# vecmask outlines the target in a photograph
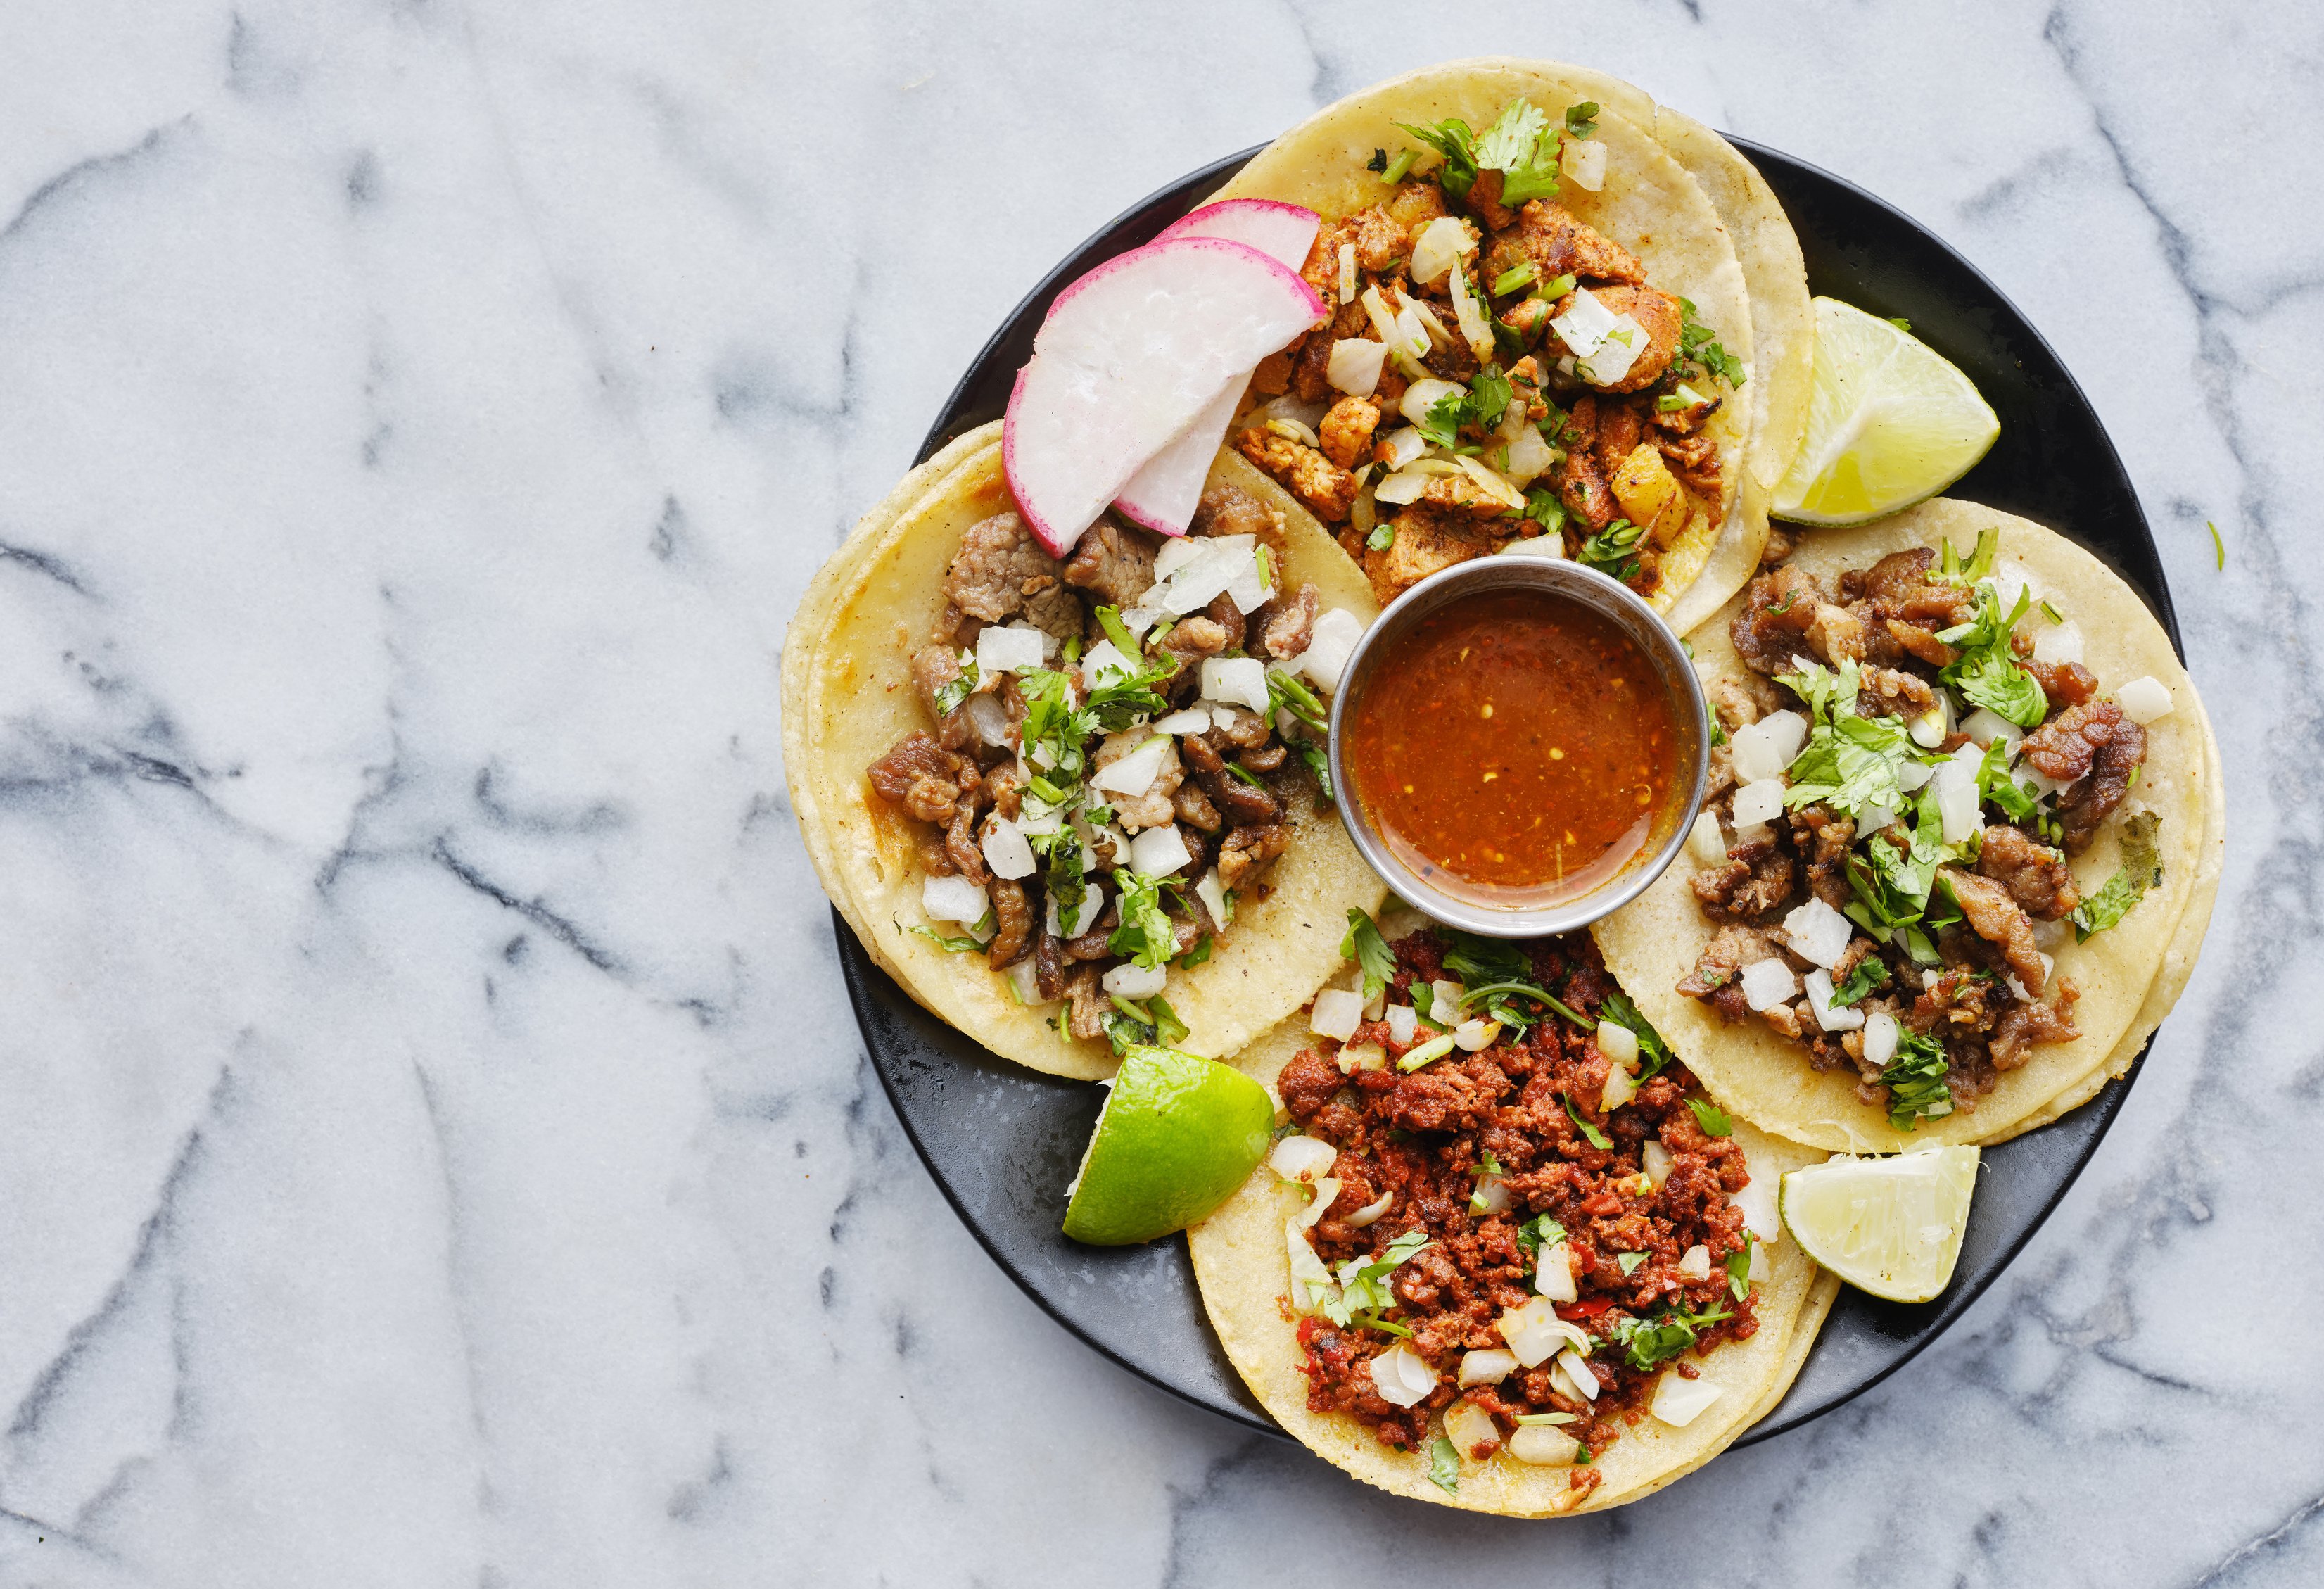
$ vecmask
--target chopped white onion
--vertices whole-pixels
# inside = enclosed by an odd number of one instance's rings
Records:
[[[1408,297],[1397,317],[1421,355],[1425,356],[1430,346],[1440,344],[1449,346],[1452,340],[1449,332],[1431,304],[1425,299]]]
[[[1406,468],[1382,477],[1374,487],[1375,501],[1394,505],[1406,505],[1419,500],[1434,476],[1430,473]]]
[[[1545,1244],[1538,1251],[1536,1257],[1536,1289],[1540,1296],[1552,1301],[1571,1303],[1578,1300],[1578,1289],[1572,1272],[1570,1250],[1566,1243],[1561,1241],[1554,1244]]]
[[[1638,1083],[1633,1073],[1623,1066],[1617,1064],[1609,1067],[1607,1079],[1602,1089],[1600,1111],[1609,1113],[1630,1102],[1637,1094]]]
[[[1893,1060],[1898,1045],[1899,1029],[1895,1018],[1888,1012],[1876,1011],[1867,1015],[1863,1040],[1864,1058],[1869,1064],[1884,1068]]]
[[[1528,484],[1548,470],[1555,460],[1555,454],[1535,423],[1524,421],[1508,442],[1507,476],[1520,486]],[[1512,404],[1512,411],[1517,411],[1517,405]]]
[[[1751,1283],[1765,1282],[1770,1276],[1770,1264],[1766,1243],[1755,1241],[1750,1243],[1745,1279]]]
[[[1569,1348],[1556,1357],[1554,1370],[1563,1374],[1573,1388],[1583,1399],[1594,1401],[1601,1388],[1599,1381],[1585,1361],[1582,1348],[1587,1344],[1586,1340],[1578,1346]]]
[[[1195,707],[1174,711],[1154,721],[1151,726],[1155,732],[1176,736],[1206,732],[1213,725],[1213,720],[1211,712],[1204,707]]]
[[[1609,331],[1598,349],[1585,358],[1577,358],[1575,373],[1587,382],[1606,388],[1622,382],[1650,340],[1643,326],[1628,314],[1618,317],[1614,328]]]
[[[1742,967],[1739,981],[1748,1006],[1756,1012],[1761,1012],[1794,997],[1798,990],[1796,976],[1786,963],[1771,956]]]
[[[1746,784],[1776,778],[1788,763],[1788,759],[1777,754],[1772,737],[1760,724],[1752,723],[1735,729],[1729,735],[1730,764],[1737,781]]]
[[[1394,1192],[1385,1192],[1373,1202],[1348,1215],[1344,1222],[1353,1228],[1365,1228],[1386,1214],[1393,1203]]]
[[[1464,389],[1456,383],[1434,377],[1411,382],[1399,402],[1398,411],[1416,427],[1425,421],[1430,409],[1440,398],[1462,393]]]
[[[1276,1143],[1268,1157],[1268,1166],[1283,1179],[1288,1181],[1314,1181],[1325,1176],[1337,1159],[1338,1150],[1329,1143],[1314,1137],[1302,1134],[1286,1135]]]
[[[1824,1031],[1855,1030],[1865,1024],[1865,1012],[1852,1006],[1836,1007],[1831,1003],[1835,989],[1830,971],[1820,967],[1805,975],[1803,985],[1818,1022]]]
[[[2014,746],[2023,732],[2014,724],[1987,708],[1978,707],[1960,722],[1960,730],[1981,749],[1988,745],[1993,739],[2001,738],[2010,741]]]
[[[1139,833],[1131,840],[1129,847],[1131,870],[1144,876],[1157,878],[1173,875],[1190,864],[1192,857],[1175,823],[1167,823]]]
[[[1481,363],[1492,359],[1495,350],[1494,338],[1477,295],[1470,287],[1466,270],[1456,267],[1450,274],[1450,296],[1461,336]]]
[[[1006,818],[994,817],[987,821],[981,844],[981,848],[989,869],[995,876],[1003,880],[1018,880],[1032,874],[1038,867],[1030,845],[1016,823]]]
[[[1685,1427],[1722,1395],[1722,1388],[1705,1378],[1687,1379],[1674,1372],[1664,1374],[1650,1405],[1655,1418],[1675,1427]]]
[[[1768,1173],[1752,1176],[1744,1187],[1731,1195],[1729,1200],[1742,1214],[1746,1228],[1761,1242],[1771,1243],[1780,1238],[1781,1225],[1777,1207],[1777,1188],[1775,1178]]]
[[[1205,658],[1200,670],[1200,687],[1203,698],[1244,706],[1255,712],[1265,713],[1269,706],[1265,664],[1256,658]]]
[[[1562,1350],[1590,1344],[1588,1336],[1575,1326],[1557,1316],[1549,1297],[1537,1295],[1518,1307],[1505,1310],[1496,1326],[1520,1363],[1526,1368],[1536,1367]]]
[[[1487,495],[1510,510],[1522,510],[1526,504],[1525,495],[1495,471],[1471,457],[1462,455],[1453,461]]]
[[[1128,960],[1107,970],[1100,982],[1105,993],[1133,1001],[1149,998],[1163,992],[1167,981],[1167,965],[1159,964],[1150,968],[1143,968]]]
[[[989,693],[972,693],[963,705],[969,723],[980,742],[990,748],[1006,745],[1010,725],[1006,707],[995,695]]]
[[[1914,743],[1923,749],[1935,749],[1950,733],[1950,708],[1941,693],[1936,704],[1909,722],[1907,731]]]
[[[1387,456],[1382,461],[1383,467],[1391,471],[1400,469],[1422,457],[1426,450],[1426,440],[1416,429],[1407,425],[1393,430],[1379,439],[1375,446],[1386,448]]]
[[[1371,1360],[1370,1370],[1381,1399],[1398,1407],[1411,1407],[1426,1399],[1438,1382],[1436,1374],[1419,1355],[1407,1345],[1401,1343]]]
[[[1587,289],[1582,287],[1572,293],[1567,311],[1552,319],[1551,327],[1577,360],[1596,352],[1621,321]]]
[[[1707,1244],[1697,1243],[1689,1247],[1683,1254],[1676,1266],[1678,1272],[1691,1279],[1704,1280],[1710,1278],[1711,1263]]]
[[[926,877],[923,885],[922,910],[931,920],[972,924],[982,919],[991,905],[984,889],[963,876]]]
[[[1104,909],[1106,898],[1103,889],[1093,881],[1086,884],[1081,907],[1071,921],[1062,920],[1055,894],[1048,895],[1046,903],[1046,923],[1050,936],[1065,938],[1078,938],[1091,930]],[[1123,854],[1123,848],[1118,848],[1116,854]]]
[[[1462,1458],[1479,1460],[1489,1456],[1502,1444],[1499,1427],[1492,1416],[1472,1401],[1461,1400],[1446,1409],[1443,1421],[1443,1436]]]
[[[1867,836],[1881,831],[1894,823],[1897,815],[1895,808],[1884,804],[1873,804],[1866,808],[1858,816],[1859,832]]]
[[[1388,351],[1387,344],[1371,338],[1334,340],[1326,365],[1326,381],[1339,391],[1360,397],[1369,397],[1378,386]]]
[[[1895,763],[1895,773],[1900,790],[1906,793],[1915,792],[1924,786],[1933,775],[1933,769],[1928,762],[1908,758]]]
[[[1312,1230],[1336,1200],[1342,1184],[1337,1178],[1325,1177],[1315,1181],[1309,1206],[1295,1221],[1304,1230]]]
[[[1950,757],[1937,767],[1932,782],[1936,792],[1943,841],[1949,845],[1961,844],[1981,828],[1978,777],[1973,764]]]
[[[1509,1456],[1530,1465],[1572,1466],[1578,1462],[1581,1453],[1579,1439],[1559,1427],[1546,1425],[1521,1425],[1509,1438],[1506,1448]]]
[[[1502,1178],[1497,1176],[1480,1177],[1469,1206],[1471,1214],[1484,1216],[1506,1213],[1510,1206],[1511,1196]]]
[[[1642,1169],[1652,1186],[1659,1189],[1667,1178],[1674,1164],[1674,1155],[1658,1141],[1649,1140],[1643,1144],[1641,1150]]]
[[[1286,670],[1305,674],[1325,692],[1336,692],[1349,657],[1366,627],[1362,620],[1345,609],[1334,607],[1319,614],[1313,625],[1308,650],[1286,665]]]
[[[1109,640],[1101,640],[1084,653],[1080,666],[1084,686],[1093,691],[1111,679],[1127,678],[1136,672],[1136,665]]]
[[[1498,1383],[1516,1371],[1519,1365],[1514,1354],[1503,1349],[1471,1349],[1463,1355],[1458,1374],[1458,1384],[1463,1388],[1488,1383]]]
[[[1342,989],[1325,989],[1315,995],[1311,1013],[1309,1030],[1317,1034],[1345,1041],[1352,1036],[1360,1022],[1363,1001],[1360,995]]]
[[[2116,700],[2125,716],[2143,725],[2169,715],[2174,708],[2170,690],[2152,676],[2142,676],[2121,686],[2116,692]]]
[[[1422,286],[1435,282],[1453,267],[1460,256],[1476,246],[1470,226],[1455,217],[1441,217],[1425,226],[1413,241],[1409,265],[1411,279]]]
[[[1320,438],[1314,430],[1304,422],[1295,419],[1277,417],[1267,420],[1263,428],[1271,432],[1313,448],[1320,449],[1322,444]]]
[[[1803,747],[1809,733],[1808,720],[1799,713],[1789,710],[1779,710],[1761,718],[1757,724],[1783,764],[1787,767]]]
[[[1144,796],[1156,781],[1165,760],[1172,749],[1172,742],[1167,734],[1155,734],[1138,747],[1096,771],[1090,779],[1091,786],[1097,790],[1117,793],[1133,799]]]
[[[1415,1010],[1408,1005],[1390,1004],[1386,1009],[1386,1019],[1388,1025],[1392,1040],[1400,1047],[1411,1045],[1417,1030],[1417,1019]]]
[[[2034,648],[2034,660],[2050,665],[2078,664],[2083,661],[2085,651],[2085,639],[2078,625],[2070,620],[2045,626],[2035,635]]]
[[[1569,138],[1563,139],[1560,155],[1560,167],[1563,174],[1582,189],[1595,192],[1602,189],[1607,167],[1608,147],[1601,142],[1592,139]]]
[[[981,631],[976,641],[976,660],[982,676],[995,676],[1005,671],[1019,671],[1040,668],[1047,654],[1044,632],[1028,627],[992,625]]]
[[[1499,1035],[1500,1028],[1499,1022],[1472,1019],[1461,1022],[1452,1030],[1456,1045],[1464,1051],[1476,1052],[1487,1048]]]
[[[1038,969],[1033,959],[1028,956],[1010,966],[1006,974],[1018,1004],[1026,1007],[1038,1007],[1052,1002],[1040,997],[1038,983]]]
[[[1835,967],[1847,950],[1854,928],[1849,919],[1818,897],[1813,897],[1786,914],[1783,925],[1789,947],[1803,957],[1824,968]]]
[[[1772,776],[1743,784],[1734,794],[1731,818],[1738,828],[1770,822],[1783,812],[1785,785],[1779,779]]]
[[[1305,1231],[1297,1219],[1286,1222],[1286,1229],[1292,1290],[1292,1300],[1295,1309],[1303,1313],[1312,1312],[1322,1299],[1337,1295],[1338,1289],[1330,1271],[1314,1252]]]
[[[1351,242],[1341,245],[1338,256],[1339,278],[1338,300],[1342,305],[1354,301],[1357,291],[1358,275],[1356,245]]]
[[[1595,1038],[1599,1049],[1618,1066],[1627,1068],[1636,1066],[1641,1049],[1637,1034],[1629,1028],[1609,1021],[1601,1020],[1596,1028]]]
[[[1716,816],[1708,810],[1698,813],[1689,833],[1687,844],[1689,852],[1697,865],[1702,867],[1719,866],[1727,859],[1727,845]]]
[[[1338,1065],[1343,1075],[1351,1075],[1359,1071],[1386,1069],[1387,1060],[1385,1049],[1378,1043],[1343,1043],[1336,1057]]]
[[[1196,883],[1195,893],[1215,927],[1223,928],[1228,924],[1231,913],[1218,871],[1213,867]]]
[[[1416,347],[1397,310],[1390,306],[1378,285],[1364,288],[1360,300],[1384,345],[1407,357],[1424,355],[1429,350],[1424,337]]]

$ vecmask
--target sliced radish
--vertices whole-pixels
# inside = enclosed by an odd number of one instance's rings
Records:
[[[1229,383],[1315,323],[1326,312],[1322,300],[1297,273],[1248,244],[1220,237],[1187,236],[1149,245],[1102,264],[1061,293],[1036,340],[1034,356],[1019,373],[1004,424],[1004,463],[1013,495],[1035,534],[1053,555],[1063,556],[1132,477],[1217,401]]]
[[[1320,226],[1320,215],[1302,207],[1268,200],[1246,199],[1222,201],[1196,209],[1165,229],[1157,238],[1157,242],[1183,236],[1224,237],[1247,244],[1297,272],[1304,265]]]
[[[1187,430],[1154,457],[1125,485],[1113,505],[1126,517],[1147,529],[1171,538],[1186,534],[1205,483],[1247,382],[1248,375],[1231,378],[1214,400],[1198,414]]]

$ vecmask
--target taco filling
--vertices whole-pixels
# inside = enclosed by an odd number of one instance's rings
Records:
[[[2123,682],[2109,695],[2081,661],[2082,641],[2070,617],[1995,563],[1998,532],[1987,530],[1965,562],[1951,547],[1908,549],[1841,573],[1831,588],[1809,571],[1780,564],[1755,578],[1729,633],[1747,671],[1710,686],[1727,744],[1714,753],[1710,799],[1690,840],[1694,899],[1720,928],[1677,992],[1709,1002],[1727,1022],[1761,1021],[1796,1044],[1814,1068],[1853,1071],[1862,1102],[1885,1107],[1895,1128],[1969,1109],[2036,1047],[2076,1039],[2074,984],[2053,975],[2053,949],[2115,926],[2160,879],[2155,815],[2135,802],[2151,722],[2172,710],[2169,691],[2151,677]],[[2123,865],[2086,898],[2067,866],[2115,818]]]
[[[1012,511],[972,525],[943,578],[944,608],[910,671],[928,720],[868,766],[870,786],[883,801],[927,825],[919,844],[926,936],[956,953],[982,955],[1025,1006],[1067,1001],[1055,1023],[1073,1038],[1170,1045],[1186,1035],[1167,996],[1171,967],[1200,965],[1290,839],[1294,802],[1333,799],[1323,749],[1328,695],[1362,624],[1352,613],[1323,606],[1314,585],[1284,587],[1282,525],[1277,513],[1243,489],[1223,483],[1205,494],[1188,537],[1167,541],[1106,516],[1062,562],[1047,555]]]
[[[1758,1331],[1757,1291],[1776,1230],[1774,1177],[1755,1184],[1730,1123],[1611,981],[1588,933],[1510,944],[1431,928],[1388,944],[1358,911],[1350,934],[1366,984],[1319,994],[1312,1025],[1333,1029],[1284,1066],[1277,1085],[1298,1133],[1279,1141],[1269,1160],[1277,1174],[1314,1184],[1312,1205],[1287,1226],[1292,1295],[1311,1412],[1351,1414],[1388,1446],[1431,1454],[1440,1487],[1456,1484],[1460,1464],[1499,1460],[1572,1469],[1570,1486],[1585,1493],[1600,1481],[1593,1460],[1648,1415],[1683,1426],[1719,1396],[1692,1359]]]
[[[1704,425],[1748,378],[1683,298],[1655,285],[1636,254],[1573,216],[1557,199],[1563,184],[1595,192],[1605,180],[1606,147],[1594,140],[1598,106],[1576,104],[1559,125],[1519,97],[1480,135],[1458,118],[1404,129],[1425,147],[1377,154],[1380,202],[1322,224],[1302,273],[1332,309],[1330,319],[1259,366],[1252,392],[1268,401],[1247,416],[1238,448],[1336,531],[1384,602],[1428,574],[1525,538],[1557,537],[1565,553],[1653,596],[1661,589],[1664,554],[1685,532],[1720,523],[1729,460]]]

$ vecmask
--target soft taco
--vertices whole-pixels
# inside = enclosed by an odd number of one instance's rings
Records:
[[[1365,579],[1312,519],[1236,457],[1220,457],[1189,537],[1167,542],[1109,514],[1061,561],[1042,550],[1014,510],[994,425],[955,442],[946,471],[914,476],[852,536],[812,585],[785,642],[783,703],[787,772],[798,817],[825,888],[880,963],[921,1003],[998,1054],[1056,1075],[1110,1076],[1118,1043],[1161,1041],[1211,1057],[1229,1053],[1305,1002],[1334,968],[1344,912],[1378,904],[1386,891],[1356,855],[1330,802],[1322,734],[1339,659],[1377,610]]]
[[[1711,794],[1683,864],[1594,929],[1609,966],[1715,1097],[1763,1128],[1809,1144],[1858,1151],[2013,1136],[2127,1066],[2192,966],[2220,864],[2219,776],[2201,707],[2165,632],[2134,591],[2089,553],[2043,526],[1970,503],[1939,499],[1862,529],[1816,533],[1690,637],[1727,743],[1714,758]]]
[[[1526,540],[1558,537],[1567,552],[1624,579],[1683,624],[1712,609],[1748,578],[1766,534],[1765,494],[1797,449],[1813,327],[1796,240],[1767,187],[1725,141],[1611,78],[1552,63],[1480,60],[1433,68],[1379,85],[1327,107],[1260,152],[1217,197],[1289,201],[1324,216],[1304,271],[1333,317],[1259,369],[1253,395],[1268,400],[1238,420],[1237,446],[1339,533],[1383,601],[1437,568]]]
[[[1650,1492],[1716,1455],[1782,1397],[1830,1306],[1831,1288],[1781,1230],[1775,1208],[1778,1177],[1823,1156],[1762,1133],[1713,1106],[1608,975],[1587,934],[1517,943],[1471,938],[1404,913],[1380,929],[1358,920],[1350,937],[1362,965],[1357,987],[1319,993],[1314,1016],[1287,1021],[1238,1059],[1287,1110],[1290,1131],[1237,1194],[1188,1236],[1205,1308],[1230,1358],[1270,1415],[1317,1454],[1363,1481],[1411,1498],[1524,1517],[1600,1510]]]

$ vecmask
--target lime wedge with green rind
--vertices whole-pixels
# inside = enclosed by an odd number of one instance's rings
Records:
[[[1780,1206],[1784,1224],[1808,1256],[1858,1289],[1890,1300],[1921,1303],[1939,1295],[1952,1278],[1977,1180],[1979,1150],[1972,1146],[1944,1146],[1875,1158],[1834,1157],[1823,1164],[1789,1172],[1781,1179]]]
[[[1837,300],[1815,298],[1818,327],[1810,409],[1804,436],[1790,469],[1774,493],[1770,510],[1778,518],[1817,526],[1851,526],[1886,516],[1937,494],[1965,475],[1987,451],[1999,432],[1999,420],[1965,374],[1898,326]]]
[[[1264,1087],[1228,1065],[1172,1049],[1135,1046],[1124,1053],[1071,1189],[1063,1228],[1067,1236],[1093,1245],[1120,1245],[1151,1241],[1203,1219],[1240,1187],[1269,1147],[1275,1107]]]

